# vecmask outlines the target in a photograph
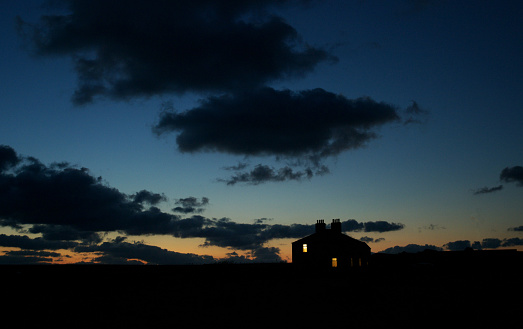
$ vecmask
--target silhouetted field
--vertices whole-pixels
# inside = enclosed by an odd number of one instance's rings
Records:
[[[23,314],[19,320],[26,324],[50,324],[57,323],[73,326],[105,327],[131,325],[151,328],[171,326],[196,327],[200,328],[222,326],[234,327],[307,326],[318,323],[322,326],[363,327],[375,328],[382,327],[414,326],[418,327],[494,325],[498,328],[519,323],[522,308],[521,259],[507,264],[484,264],[480,262],[420,262],[408,260],[409,255],[374,257],[374,263],[365,270],[355,271],[331,269],[323,270],[297,267],[290,264],[228,264],[181,266],[73,265],[36,265],[0,266],[3,287],[2,300],[9,305],[2,308],[5,315]]]

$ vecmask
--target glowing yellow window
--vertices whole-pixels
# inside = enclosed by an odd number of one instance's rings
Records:
[[[359,267],[363,266],[362,265],[362,260],[363,259],[359,258]]]
[[[307,251],[307,244],[303,244],[303,252],[306,253]]]
[[[337,258],[332,258],[332,267],[337,267]]]

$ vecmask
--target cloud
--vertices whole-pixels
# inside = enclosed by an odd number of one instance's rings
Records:
[[[17,250],[15,251],[8,251],[4,254],[10,256],[25,256],[23,257],[30,256],[47,257],[60,257],[61,255],[62,254],[56,252],[42,251],[22,250]]]
[[[221,169],[227,170],[240,171],[248,167],[250,165],[246,162],[238,162],[238,164],[233,166],[226,166]]]
[[[4,220],[2,224],[21,225],[25,224],[44,225],[66,226],[78,231],[131,231],[140,226],[140,230],[151,233],[162,230],[163,226],[176,219],[176,216],[160,212],[156,207],[144,208],[142,204],[136,202],[137,195],[130,196],[103,184],[100,177],[96,178],[92,176],[86,168],[76,168],[68,166],[45,166],[36,159],[29,157],[21,161],[14,174],[0,174],[0,217]]]
[[[476,241],[472,242],[468,240],[459,240],[446,243],[441,247],[425,244],[426,245],[409,244],[405,246],[396,246],[385,249],[380,253],[395,254],[403,252],[414,253],[421,252],[427,249],[432,250],[442,251],[445,249],[452,251],[461,251],[470,248],[478,250],[485,249],[494,249],[502,247],[506,247],[523,246],[523,239],[517,238],[507,238],[503,239],[495,238],[486,238],[481,241]]]
[[[361,148],[378,136],[376,129],[384,124],[401,120],[394,106],[367,98],[350,99],[319,89],[294,92],[287,90],[279,91],[266,87],[269,83],[292,77],[301,77],[312,71],[319,63],[338,60],[325,50],[302,41],[297,31],[280,17],[271,13],[271,8],[296,1],[275,0],[263,1],[216,1],[202,0],[178,2],[136,0],[123,4],[114,1],[60,0],[61,6],[54,15],[42,15],[38,23],[28,23],[18,16],[17,23],[19,33],[27,39],[35,54],[42,56],[67,56],[73,60],[78,79],[78,86],[73,96],[74,104],[87,104],[100,97],[122,100],[166,94],[192,92],[211,95],[198,106],[185,112],[165,111],[154,129],[158,134],[177,133],[176,143],[180,152],[218,152],[247,156],[273,156],[280,160],[292,160],[293,164],[277,168],[261,164],[250,170],[237,169],[235,175],[218,181],[231,185],[243,183],[256,185],[267,182],[299,181],[330,172],[321,161],[348,150]],[[406,110],[404,123],[421,123],[420,117],[428,113],[414,101]]]
[[[417,102],[412,100],[412,104],[407,107],[404,112],[405,112],[405,117],[403,121],[404,125],[413,124],[425,124],[430,113],[428,110],[421,108]]]
[[[315,233],[315,226],[312,224],[295,224],[287,225],[277,224],[273,224],[265,228],[262,233],[262,238],[265,240],[279,239],[292,238],[300,238]]]
[[[492,249],[500,247],[502,243],[502,240],[498,238],[486,238],[482,240],[481,246],[484,248],[492,248]]]
[[[523,224],[522,226],[510,228],[507,230],[511,231],[514,231],[523,232]]]
[[[198,199],[194,197],[187,197],[189,198],[185,198],[177,199],[175,203],[176,204],[181,205],[181,206],[173,208],[172,211],[174,212],[178,212],[186,214],[189,213],[201,213],[204,211],[204,207],[209,203],[209,199],[206,197],[202,197],[201,201],[198,201]]]
[[[267,181],[299,180],[328,172],[328,168],[320,163],[326,158],[336,156],[344,151],[361,148],[378,136],[375,131],[379,126],[400,120],[396,108],[392,105],[366,98],[350,99],[321,89],[307,90],[296,92],[266,87],[205,99],[198,106],[183,112],[171,110],[163,112],[154,130],[158,135],[175,132],[178,150],[182,152],[218,152],[246,156],[272,156],[278,159],[286,159],[295,167],[304,166],[303,170],[296,171],[288,165],[278,170],[265,165],[258,165],[251,171],[241,171],[246,165],[232,167],[229,169],[239,170],[237,174],[223,181],[231,185],[241,181],[256,184]]]
[[[377,238],[375,239],[371,237],[365,236],[363,238],[362,236],[359,240],[367,243],[367,242],[372,243],[376,243],[386,240],[383,238]]]
[[[204,101],[199,106],[184,112],[168,111],[163,113],[155,129],[158,134],[173,132],[179,133],[176,140],[180,152],[216,151],[239,155],[270,155],[301,158],[306,155],[312,159],[336,155],[343,151],[361,147],[370,140],[376,137],[376,133],[370,130],[376,127],[399,119],[394,106],[377,102],[369,98],[360,98],[353,100],[319,89],[294,92],[287,90],[280,91],[268,87],[250,91],[217,97],[211,97]]]
[[[379,232],[381,233],[390,231],[394,231],[403,229],[406,225],[399,223],[391,223],[384,221],[377,221],[373,222],[365,222],[364,225],[364,231],[367,232]],[[343,229],[343,225],[342,223],[342,227]]]
[[[82,231],[66,225],[38,224],[32,226],[28,231],[29,233],[38,234],[38,233],[42,234],[42,238],[49,241],[81,241],[89,244],[102,242],[102,235],[99,233],[91,231]]]
[[[428,230],[433,231],[435,230],[446,229],[446,227],[438,225],[439,224],[430,224],[425,226],[419,227],[418,226],[418,231],[421,232],[421,230]]]
[[[66,249],[85,252],[101,253],[104,258],[98,261],[120,261],[124,254],[134,250],[142,261],[162,264],[161,258],[175,260],[181,259],[199,261],[186,255],[172,254],[156,249],[158,259],[146,258],[146,254],[153,251],[153,247],[147,247],[142,244],[128,243],[121,239],[102,243],[103,238],[107,232],[115,232],[128,235],[169,235],[179,238],[204,238],[203,246],[215,246],[249,252],[252,259],[277,259],[280,251],[264,245],[272,239],[299,238],[314,233],[314,225],[296,224],[287,225],[271,224],[265,219],[259,219],[251,223],[239,223],[227,218],[209,218],[197,215],[184,218],[179,215],[165,212],[153,205],[166,199],[164,195],[144,190],[130,195],[121,192],[103,182],[102,177],[94,177],[87,168],[76,168],[64,162],[47,166],[32,157],[15,156],[21,160],[7,172],[0,172],[0,223],[28,233],[43,235],[38,237],[0,235],[0,246],[34,250],[47,250]],[[342,231],[386,232],[402,229],[405,225],[386,221],[360,222],[350,219],[342,222]],[[209,198],[203,197],[199,200],[193,196],[175,201],[183,208],[194,208],[195,212],[209,203]]]
[[[282,260],[279,254],[280,253],[280,249],[275,247],[260,247],[262,248],[257,248],[252,251],[251,256],[254,261],[259,262],[272,263],[281,262]]]
[[[227,257],[219,260],[220,263],[276,263],[283,261],[280,256],[280,252],[279,248],[273,247],[261,247],[251,251],[246,255],[240,255],[236,252],[226,253]]]
[[[133,202],[140,204],[146,203],[152,205],[157,205],[158,203],[166,201],[167,199],[165,195],[151,192],[146,190],[141,190],[141,191],[133,195]]]
[[[508,183],[512,182],[516,182],[518,186],[523,186],[523,167],[519,166],[512,167],[507,167],[502,170],[500,174],[500,181]],[[487,187],[479,188],[473,191],[473,195],[485,194],[500,191],[505,187],[503,185],[499,185],[494,187]]]
[[[274,219],[270,218],[258,218],[260,219],[255,219],[254,222],[256,224],[261,224],[267,221],[271,221]]]
[[[316,225],[298,224],[285,225],[275,224],[267,227],[264,231],[262,235],[266,240],[282,238],[300,238],[314,233]],[[400,223],[390,223],[386,221],[366,222],[359,222],[354,219],[349,219],[341,222],[342,231],[345,232],[381,232],[379,233],[404,229],[405,225]]]
[[[523,186],[523,167],[519,166],[516,166],[512,167],[508,167],[504,168],[500,174],[500,180],[508,183],[509,182],[516,182],[518,186]]]
[[[0,247],[14,247],[23,249],[38,250],[48,250],[69,249],[74,247],[78,245],[78,243],[70,241],[53,241],[47,240],[43,238],[31,238],[27,236],[12,235],[0,234]]]
[[[0,145],[0,172],[1,172],[17,165],[20,161],[20,159],[13,148],[10,147],[5,145]]]
[[[32,264],[43,264],[50,263],[54,260],[50,257],[46,257],[41,254],[36,254],[32,256],[8,253],[4,255],[0,255],[0,264],[5,265],[9,265]]]
[[[494,192],[499,191],[503,189],[503,185],[498,185],[500,186],[492,187],[485,187],[476,189],[473,193],[474,195],[485,194]]]
[[[278,182],[294,180],[295,181],[300,181],[305,178],[309,179],[316,175],[322,175],[328,173],[329,169],[325,166],[321,166],[320,168],[316,169],[308,167],[303,170],[299,170],[297,171],[288,166],[282,168],[276,169],[273,167],[261,164],[259,164],[251,171],[236,172],[234,175],[227,179],[218,179],[219,182],[224,182],[228,185],[234,185],[238,183],[245,183],[253,185],[256,185],[268,182]]]
[[[347,232],[362,231],[364,228],[365,224],[357,221],[354,219],[348,219],[350,220],[343,221],[341,222],[342,230],[343,232]]]
[[[229,247],[242,250],[255,249],[260,247],[272,237],[262,234],[267,227],[265,224],[253,224],[237,223],[227,218],[217,219],[207,220],[208,225],[204,226],[196,233],[197,237],[205,237],[206,240],[202,246],[210,246]]]
[[[449,242],[448,243],[443,245],[443,247],[449,250],[454,251],[458,251],[463,250],[467,248],[471,248],[471,242],[468,240],[457,240],[459,241]]]
[[[267,12],[271,7],[288,1],[211,1],[205,0],[183,1],[159,1],[133,0],[124,4],[117,1],[97,0],[62,0],[56,14],[42,16],[37,24],[25,22],[22,18],[18,17],[18,29],[34,49],[35,53],[42,56],[68,56],[73,59],[78,78],[78,86],[72,99],[77,104],[89,103],[98,96],[120,99],[169,93],[220,91],[227,91],[259,86],[271,81],[292,77],[302,76],[311,71],[318,63],[337,59],[323,50],[302,42],[298,32],[281,18]]]
[[[29,225],[29,233],[41,233],[45,239],[39,240],[25,240],[34,244],[38,241],[48,243],[50,247],[59,240],[72,242],[79,240],[92,243],[100,241],[100,232],[120,232],[131,235],[154,234],[170,235],[182,238],[206,238],[205,245],[209,245],[245,249],[260,247],[266,240],[260,238],[261,230],[266,225],[239,224],[225,218],[219,219],[211,219],[200,216],[185,218],[165,212],[154,206],[144,208],[143,203],[156,203],[163,198],[160,194],[144,191],[131,195],[124,194],[116,189],[103,184],[101,178],[94,178],[86,168],[75,168],[67,165],[55,166],[46,166],[34,158],[24,157],[12,173],[0,173],[0,216],[3,220],[2,224],[19,228],[23,225]],[[191,197],[176,201],[186,207],[192,206],[201,207],[208,203],[208,198],[204,198],[200,201]]]
[[[519,238],[507,238],[509,239],[504,239],[502,245],[503,247],[518,246],[522,246],[523,244],[523,239]]]
[[[97,258],[98,261],[114,263],[127,263],[127,259],[138,259],[146,262],[150,264],[169,264],[173,265],[180,264],[202,264],[215,262],[213,256],[204,256],[187,253],[180,253],[172,251],[155,246],[148,245],[140,242],[136,242],[132,243],[126,242],[122,239],[116,239],[109,242],[105,242],[99,245],[83,246],[79,246],[74,249],[77,252],[103,253],[104,258]]]
[[[444,250],[440,247],[439,247],[432,245],[424,244],[426,245],[410,244],[409,244],[405,246],[396,246],[388,248],[380,252],[382,253],[395,254],[403,252],[414,253],[421,252],[428,249],[433,250],[441,251]]]
[[[485,238],[480,242],[478,241],[472,242],[468,240],[460,240],[452,242],[446,243],[443,247],[449,250],[454,251],[464,250],[466,248],[481,249],[485,248],[490,249],[495,249],[501,247],[505,247],[518,246],[523,245],[523,239],[517,238],[507,238],[503,239],[495,238]]]

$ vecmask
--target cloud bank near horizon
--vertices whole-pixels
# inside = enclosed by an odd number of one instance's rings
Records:
[[[103,182],[102,177],[94,177],[87,168],[78,168],[66,162],[56,162],[45,166],[37,158],[21,156],[11,147],[0,144],[0,226],[9,227],[22,233],[40,234],[40,237],[32,238],[26,235],[0,235],[0,247],[17,248],[22,250],[7,250],[0,258],[1,263],[23,263],[50,262],[55,258],[71,257],[61,255],[60,250],[92,254],[91,262],[113,263],[200,264],[218,261],[211,256],[179,253],[138,242],[127,242],[127,235],[170,235],[176,238],[204,238],[201,247],[214,246],[230,249],[228,256],[231,260],[241,262],[250,261],[281,262],[280,248],[266,246],[267,242],[277,239],[296,239],[314,233],[315,224],[268,224],[269,220],[265,218],[256,220],[252,223],[240,223],[227,218],[210,218],[194,214],[188,217],[162,211],[156,206],[168,200],[165,195],[145,190],[132,194],[125,194]],[[440,247],[427,245],[423,246],[418,245],[398,246],[386,249],[383,253],[416,252],[426,249],[443,250],[461,250],[468,248],[480,249],[518,246],[523,245],[523,239],[515,237],[506,239],[490,238],[472,242],[465,240],[450,242]],[[373,221],[361,222],[354,219],[342,220],[342,232],[366,232],[383,233],[405,229],[405,224],[392,221]],[[181,208],[172,210],[183,214],[199,213],[210,203],[208,198],[185,197],[174,201]],[[116,232],[122,236],[112,240],[103,240],[107,232]],[[385,239],[362,237],[367,242],[379,242]],[[510,227],[508,231],[521,232],[523,227]],[[240,256],[237,252],[244,252],[248,256]]]
[[[296,224],[287,225],[268,224],[263,220],[256,220],[253,224],[236,222],[228,218],[210,218],[198,215],[187,217],[162,211],[157,206],[168,199],[165,195],[145,190],[132,194],[125,194],[103,182],[102,177],[94,177],[87,168],[78,168],[66,162],[45,165],[35,158],[18,155],[14,149],[0,144],[0,226],[10,227],[21,232],[42,235],[38,238],[3,236],[3,247],[16,247],[40,250],[72,249],[77,251],[110,254],[122,249],[162,253],[168,259],[193,260],[194,263],[211,261],[206,255],[201,257],[176,255],[141,244],[118,241],[103,241],[104,235],[110,231],[125,235],[170,235],[176,238],[204,238],[202,247],[213,246],[248,252],[254,257],[259,256],[266,260],[280,260],[279,248],[265,247],[266,243],[274,239],[299,238],[314,232],[314,225]],[[385,221],[361,222],[351,219],[342,222],[342,229],[347,232],[386,232],[404,229],[404,224]],[[208,197],[175,199],[179,206],[172,210],[183,214],[197,213],[210,203]]]

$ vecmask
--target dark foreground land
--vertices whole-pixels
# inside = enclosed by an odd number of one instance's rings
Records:
[[[477,257],[477,253],[464,257],[447,254],[445,259],[437,254],[374,255],[368,268],[356,271],[337,269],[323,270],[297,267],[290,264],[227,264],[188,266],[52,265],[0,266],[0,277],[2,281],[2,310],[4,324],[11,319],[27,326],[53,324],[71,327],[125,326],[153,328],[162,327],[229,327],[256,328],[273,326],[312,327],[376,328],[423,327],[519,327],[523,311],[522,284],[522,259],[519,252],[511,256]]]

